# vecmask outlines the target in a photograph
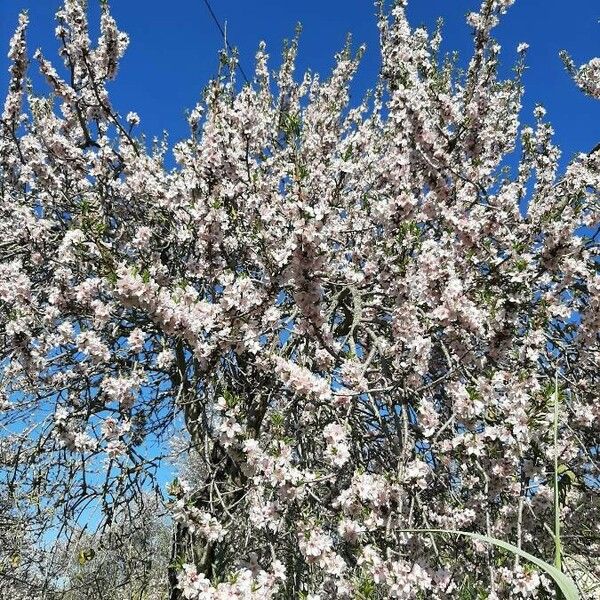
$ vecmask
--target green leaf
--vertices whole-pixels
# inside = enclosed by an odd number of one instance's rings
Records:
[[[177,555],[169,564],[168,567],[178,572],[183,570],[183,565],[184,565],[186,561],[185,556],[181,555]]]
[[[485,535],[457,530],[431,529],[404,529],[400,531],[411,533],[422,533],[459,535],[464,536],[505,549],[523,558],[536,565],[554,580],[564,596],[564,600],[581,600],[576,586],[572,580],[554,566],[531,554],[507,542]]]
[[[270,415],[271,421],[272,424],[277,427],[283,425],[284,421],[284,415],[278,412],[275,412]]]
[[[225,401],[227,408],[231,409],[235,407],[240,402],[240,398],[236,395],[231,392],[227,389],[223,389],[222,395]]]

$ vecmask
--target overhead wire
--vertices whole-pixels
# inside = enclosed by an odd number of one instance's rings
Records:
[[[234,51],[227,39],[225,31],[215,13],[211,5],[209,0],[203,0],[205,5],[208,10],[222,37],[228,51],[233,54]],[[237,62],[237,66],[242,76],[246,83],[250,83],[248,78],[245,73],[240,61],[238,58]]]

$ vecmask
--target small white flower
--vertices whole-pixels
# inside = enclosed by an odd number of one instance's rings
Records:
[[[126,117],[127,122],[131,125],[134,126],[139,124],[140,122],[140,118],[136,112],[129,112]]]

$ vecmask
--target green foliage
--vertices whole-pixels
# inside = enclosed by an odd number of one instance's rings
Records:
[[[78,554],[77,560],[79,565],[84,565],[94,559],[96,554],[94,549],[90,548],[88,549],[82,549]]]
[[[299,113],[284,113],[281,118],[281,127],[283,132],[285,136],[288,141],[299,137],[301,133],[301,118]]]
[[[377,590],[376,585],[373,579],[368,576],[364,574],[354,582],[354,587],[355,593],[354,600],[373,600],[378,597],[376,594]]]

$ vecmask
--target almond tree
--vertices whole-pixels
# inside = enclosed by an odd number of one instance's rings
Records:
[[[535,109],[533,126],[519,125],[526,44],[520,44],[514,79],[498,78],[500,47],[491,32],[514,0],[486,0],[467,19],[474,32],[473,54],[464,73],[440,53],[441,33],[409,26],[403,0],[379,16],[382,69],[373,91],[358,107],[349,105],[349,89],[361,55],[344,47],[329,78],[293,76],[298,40],[286,45],[281,67],[271,74],[264,44],[257,51],[254,81],[240,88],[235,81],[235,59],[224,54],[222,70],[189,116],[190,136],[172,148],[178,166],[166,168],[166,143],[145,144],[136,112],[120,115],[107,94],[128,41],[103,3],[100,39],[92,44],[83,2],[64,0],[56,30],[63,65],[59,68],[38,51],[33,56],[51,91],[39,96],[27,86],[26,15],[22,15],[10,46],[11,80],[0,127],[0,326],[2,370],[3,487],[64,546],[83,525],[101,532],[144,518],[138,501],[149,490],[163,493],[157,477],[167,456],[189,466],[167,489],[174,530],[168,573],[169,598],[553,598],[552,582],[530,565],[480,543],[408,529],[459,529],[498,537],[568,570],[583,557],[599,577],[599,345],[598,202],[600,151],[578,155],[560,172],[560,152],[541,106]],[[578,68],[564,57],[582,91],[600,98],[600,61]],[[30,597],[48,598],[60,583],[32,565]]]

